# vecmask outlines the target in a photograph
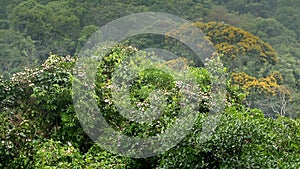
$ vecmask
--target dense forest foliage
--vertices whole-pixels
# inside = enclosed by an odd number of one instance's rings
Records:
[[[63,1],[49,0],[0,0],[0,76],[0,168],[300,168],[300,162],[300,48],[300,0],[294,0],[213,0],[172,0],[164,1],[150,0],[146,1],[88,0],[67,0]],[[110,91],[114,68],[123,60],[147,47],[159,47],[170,49],[165,43],[173,44],[172,49],[181,57],[186,57],[187,71],[196,80],[201,98],[196,122],[188,135],[178,144],[168,151],[149,158],[130,158],[107,151],[89,137],[82,127],[75,112],[72,85],[77,80],[74,68],[80,51],[88,40],[100,27],[117,18],[139,12],[160,12],[172,14],[188,20],[203,33],[217,51],[211,58],[211,66],[202,67],[204,63],[193,62],[193,55],[173,40],[162,36],[143,36],[130,38],[113,48],[104,58],[96,73],[95,96],[98,105],[110,125],[124,134],[133,137],[148,137],[159,134],[174,122],[179,111],[179,99],[181,94],[176,88],[177,82],[173,79],[178,75],[173,72],[165,73],[155,69],[147,69],[139,73],[130,89],[131,102],[138,107],[147,109],[150,92],[162,88],[168,100],[162,117],[150,123],[141,124],[130,121],[121,116],[112,103],[112,96]],[[201,131],[208,116],[210,107],[208,103],[212,98],[212,77],[209,71],[220,71],[227,74],[225,108],[212,136],[206,142],[202,141]],[[175,59],[166,63],[176,67],[180,61]],[[215,67],[221,61],[225,68],[220,70]]]

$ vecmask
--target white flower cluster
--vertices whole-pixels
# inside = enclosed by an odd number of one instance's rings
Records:
[[[13,84],[22,84],[30,86],[28,87],[32,87],[36,84],[34,84],[34,80],[41,74],[47,71],[54,70],[54,71],[62,69],[64,69],[60,67],[60,63],[73,62],[76,60],[70,56],[63,57],[55,56],[57,55],[52,55],[42,64],[41,68],[29,69],[31,68],[25,68],[25,70],[24,71],[13,74],[10,80]]]

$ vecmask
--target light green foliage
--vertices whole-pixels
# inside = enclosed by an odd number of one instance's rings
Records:
[[[81,168],[94,169],[94,168],[109,169],[113,168],[116,169],[124,169],[129,163],[133,168],[135,164],[130,158],[128,158],[114,155],[101,149],[97,144],[91,147],[87,153],[83,154],[69,142],[65,144],[59,141],[55,141],[51,139],[47,140],[43,140],[42,142],[38,142],[34,143],[34,149],[33,154],[34,162],[31,167],[38,168],[65,169],[72,168],[77,169]]]
[[[85,155],[84,158],[84,168],[92,169],[97,168],[109,169],[113,168],[120,169],[130,168],[134,168],[138,167],[138,163],[137,163],[132,159],[125,157],[118,156],[103,150],[96,144],[94,145],[93,145]]]
[[[165,65],[159,62],[153,63],[144,56],[135,56],[137,51],[131,47],[127,47],[117,46],[104,59],[97,73],[96,92],[98,96],[98,103],[100,110],[109,123],[114,129],[119,130],[128,135],[133,136],[145,137],[152,136],[162,132],[164,128],[173,123],[180,110],[179,103],[181,94],[176,86],[176,77],[180,76],[180,72],[173,73],[167,69],[164,69]],[[120,115],[114,104],[114,99],[111,92],[114,81],[121,88],[129,87],[129,100],[125,98],[117,104],[124,106],[131,104],[140,112],[143,112],[145,117],[149,116],[147,110],[160,111],[152,108],[150,103],[153,101],[149,97],[151,93],[157,90],[161,90],[160,97],[165,97],[164,102],[160,103],[164,107],[166,107],[159,119],[149,122],[139,124],[128,120]],[[196,80],[207,93],[209,90],[209,81],[207,72],[203,69],[195,68],[191,68],[190,75],[195,77]],[[167,63],[174,66],[180,64],[180,61],[172,60]],[[204,105],[199,112],[206,112],[206,107]],[[121,93],[121,96],[117,95],[117,98],[122,97],[128,93]],[[128,86],[122,86],[121,84],[128,82]],[[201,94],[206,95],[203,91],[197,91]],[[116,78],[113,73],[118,70]],[[154,101],[161,98],[152,98]],[[135,76],[131,73],[138,72]]]
[[[163,155],[161,159],[159,168],[236,168],[297,168],[300,166],[299,155],[299,139],[296,134],[299,133],[299,120],[293,120],[286,118],[280,118],[276,120],[268,119],[264,118],[264,115],[258,110],[252,109],[244,109],[244,107],[228,107],[223,115],[215,133],[209,141],[205,143],[199,144],[196,139],[201,136],[197,131],[201,130],[202,119],[195,127],[195,132],[188,138],[179,145]]]
[[[54,169],[58,168],[62,169],[69,168],[83,168],[80,165],[83,159],[78,149],[75,149],[70,142],[64,145],[59,141],[55,141],[51,139],[50,140],[46,140],[42,142],[37,142],[34,147],[34,153],[33,158],[35,159],[34,162],[33,167],[38,168],[49,168]]]

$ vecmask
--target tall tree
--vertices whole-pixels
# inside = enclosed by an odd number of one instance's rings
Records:
[[[50,2],[44,5],[40,4],[33,0],[29,0],[22,3],[17,6],[12,12],[10,16],[10,22],[13,29],[25,34],[25,36],[30,36],[35,42],[36,47],[39,52],[41,56],[45,57],[47,55],[51,52],[63,55],[71,54],[72,56],[75,52],[76,44],[75,42],[79,36],[80,24],[79,20],[73,13],[72,9],[67,2],[57,2],[59,1]]]
[[[37,59],[36,51],[34,45],[34,44],[30,37],[25,38],[21,33],[16,32],[12,30],[0,30],[0,49],[1,47],[0,56],[0,62],[1,64],[0,69],[2,73],[3,74],[8,77],[11,74],[21,70],[23,66],[29,66],[33,64]]]

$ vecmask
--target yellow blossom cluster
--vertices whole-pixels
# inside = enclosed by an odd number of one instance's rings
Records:
[[[233,57],[245,55],[252,57],[259,57],[263,61],[267,61],[270,63],[275,63],[277,59],[276,58],[276,53],[274,49],[267,43],[263,42],[259,37],[255,36],[250,33],[243,30],[239,28],[225,24],[216,22],[212,22],[206,23],[197,22],[192,24],[201,29],[206,35],[214,45],[218,53],[223,54],[228,57]]]
[[[288,90],[284,88],[284,86],[279,83],[283,81],[283,80],[282,76],[278,73],[276,72],[266,77],[261,78],[257,78],[249,75],[243,72],[231,73],[233,84],[240,86],[244,91],[250,94],[265,94],[274,96],[277,94],[282,93],[289,94]]]

